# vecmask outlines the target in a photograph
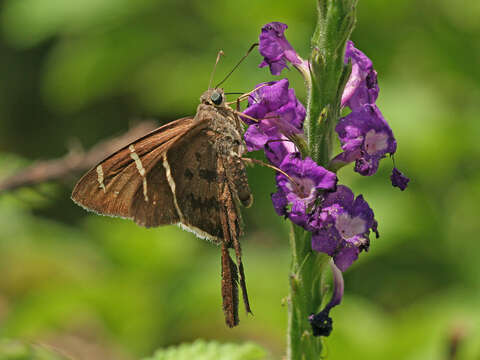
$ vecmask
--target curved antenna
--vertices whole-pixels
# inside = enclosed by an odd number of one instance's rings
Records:
[[[259,45],[258,43],[254,43],[249,49],[247,52],[240,60],[235,66],[225,77],[222,81],[215,86],[215,88],[219,88],[217,87],[219,86],[228,79],[228,78],[236,69],[244,60],[251,52],[255,47]]]
[[[217,55],[216,61],[213,69],[211,75],[209,83],[208,89],[211,89],[211,86],[216,69],[216,67],[220,59],[220,57],[224,55],[224,52],[221,50],[220,50]]]

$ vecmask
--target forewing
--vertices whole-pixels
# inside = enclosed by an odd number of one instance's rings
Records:
[[[76,203],[89,210],[105,215],[131,218],[141,225],[148,226],[176,223],[179,219],[174,203],[174,198],[167,180],[166,171],[162,163],[162,156],[171,147],[194,128],[193,118],[183,118],[165,125],[159,128],[121,149],[97,165],[81,178],[73,190],[72,198]]]

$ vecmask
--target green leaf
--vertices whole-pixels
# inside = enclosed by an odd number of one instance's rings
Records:
[[[178,346],[173,346],[165,349],[159,350],[155,353],[153,357],[143,360],[188,360],[192,359],[201,360],[255,360],[266,359],[267,354],[265,350],[256,344],[249,342],[242,344],[235,344],[229,343],[225,344],[221,344],[215,341],[209,342],[202,340],[196,340],[195,342],[182,344]]]

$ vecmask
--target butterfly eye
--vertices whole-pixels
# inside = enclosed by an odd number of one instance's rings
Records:
[[[217,92],[213,92],[210,98],[212,102],[216,105],[220,105],[222,103],[223,99],[222,95],[221,94]]]

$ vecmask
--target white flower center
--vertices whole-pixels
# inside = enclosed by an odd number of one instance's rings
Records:
[[[314,199],[315,191],[315,184],[313,180],[308,178],[299,178],[293,177],[291,178],[295,181],[295,185],[290,182],[287,183],[287,188],[296,194],[299,198],[306,199],[310,200],[310,198]]]
[[[336,229],[338,230],[344,239],[350,238],[356,235],[364,233],[366,230],[366,221],[358,217],[351,217],[348,213],[343,213],[337,217],[335,224]]]
[[[388,148],[388,134],[381,132],[377,133],[372,129],[366,134],[365,139],[365,146],[366,152],[370,155],[372,155],[378,152],[383,151]]]

